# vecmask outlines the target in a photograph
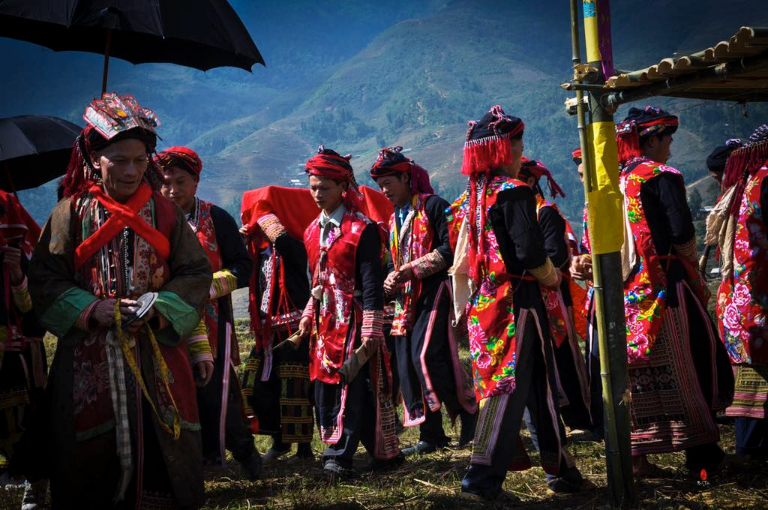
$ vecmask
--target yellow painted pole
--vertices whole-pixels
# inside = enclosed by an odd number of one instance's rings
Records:
[[[609,499],[612,507],[625,509],[634,503],[634,488],[632,475],[629,424],[627,364],[620,251],[623,240],[622,200],[618,184],[618,159],[612,113],[605,110],[600,103],[600,97],[589,96],[590,118],[587,124],[582,90],[577,90],[577,109],[579,134],[584,170],[584,189],[588,210],[588,223],[592,253],[595,324],[597,330],[603,395]],[[585,46],[589,66],[600,70],[601,64],[597,0],[582,0],[584,16]],[[571,23],[574,66],[581,64],[577,0],[571,0]],[[605,80],[599,70],[589,83],[599,83]]]

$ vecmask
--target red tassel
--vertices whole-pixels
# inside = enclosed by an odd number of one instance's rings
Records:
[[[465,143],[463,155],[462,174],[469,176],[477,174],[487,173],[495,169],[499,169],[512,163],[512,141],[507,135],[496,135],[476,140],[472,140]]]
[[[636,128],[634,128],[630,131],[616,136],[619,162],[620,166],[624,166],[631,159],[642,156],[639,137]]]
[[[754,145],[747,146],[736,150],[731,153],[726,164],[722,186],[723,191],[727,189],[741,180],[747,175],[757,170],[763,166],[768,158],[768,142],[761,142]]]

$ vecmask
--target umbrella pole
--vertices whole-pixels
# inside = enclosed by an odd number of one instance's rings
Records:
[[[15,195],[17,195],[17,192],[7,161],[4,161],[4,167],[5,173],[9,183],[11,190],[11,192]]]
[[[102,96],[106,93],[107,89],[108,76],[109,66],[109,60],[111,45],[111,29],[107,29],[104,58],[103,73],[102,87],[101,94]]]

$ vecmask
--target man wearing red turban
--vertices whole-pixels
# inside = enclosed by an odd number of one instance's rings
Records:
[[[395,301],[395,313],[391,333],[395,345],[405,427],[420,425],[420,436],[417,445],[403,450],[403,454],[429,453],[448,445],[449,439],[443,430],[441,409],[444,405],[453,421],[459,415],[463,424],[459,446],[468,445],[474,433],[477,406],[474,396],[466,384],[464,371],[459,360],[457,347],[450,324],[450,288],[447,271],[453,260],[444,213],[449,204],[433,193],[426,170],[403,155],[401,147],[383,148],[369,173],[396,208],[389,222],[389,247],[392,261],[391,270],[384,284],[386,296]]]
[[[310,336],[310,377],[315,383],[315,403],[321,440],[329,445],[323,454],[324,471],[332,477],[352,475],[352,457],[361,441],[373,458],[373,468],[403,462],[395,429],[395,412],[392,396],[392,384],[388,353],[383,335],[383,311],[382,242],[377,225],[361,213],[361,203],[349,156],[343,156],[320,145],[318,153],[307,161],[306,168],[311,193],[321,212],[305,232],[304,239],[311,275],[311,296],[298,328],[303,337]]]

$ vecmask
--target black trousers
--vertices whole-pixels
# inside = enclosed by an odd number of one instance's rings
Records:
[[[541,340],[533,323],[533,319],[529,317],[522,344],[519,348],[519,358],[516,365],[516,388],[510,396],[502,417],[499,436],[490,465],[470,464],[468,471],[462,481],[462,491],[475,493],[487,497],[494,497],[501,491],[510,463],[514,456],[517,445],[515,439],[519,433],[526,407],[530,413],[532,425],[542,434],[538,438],[545,440],[543,432],[548,429],[551,435],[552,426],[548,422],[552,419],[548,406],[547,384],[549,376],[542,350]],[[546,450],[552,450],[554,445],[543,445]],[[566,467],[563,460],[560,467],[561,471]],[[552,439],[546,439],[550,444]]]
[[[376,407],[374,403],[374,395],[369,380],[369,367],[366,363],[355,378],[346,386],[347,392],[343,420],[343,429],[340,439],[334,444],[328,445],[323,454],[324,459],[335,458],[343,468],[351,469],[354,455],[361,441],[368,452],[373,455],[375,438],[376,416]],[[325,427],[331,426],[334,418],[339,413],[343,384],[330,384],[317,380],[315,384],[315,392],[317,419],[320,424]]]

